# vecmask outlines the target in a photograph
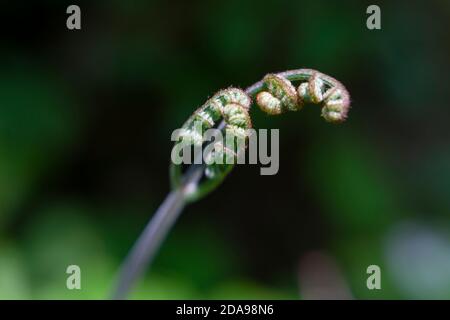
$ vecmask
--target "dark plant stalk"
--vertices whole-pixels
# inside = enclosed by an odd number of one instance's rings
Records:
[[[111,299],[125,299],[128,293],[136,281],[142,274],[153,259],[164,239],[186,205],[185,196],[185,191],[191,186],[197,184],[201,177],[203,169],[192,166],[186,174],[186,180],[184,187],[170,192],[165,199],[144,229],[134,245],[122,266],[119,275],[119,280],[116,288]]]
[[[171,191],[157,210],[142,232],[123,263],[120,270],[116,287],[112,295],[111,299],[125,299],[135,283],[140,278],[143,273],[151,264],[155,256],[163,241],[188,202],[187,195],[192,189],[195,189],[201,179],[205,168],[204,164],[192,164],[186,171],[183,176],[181,185],[176,189]],[[309,69],[296,69],[275,74],[290,81],[298,81],[310,79],[317,71]],[[245,93],[250,96],[254,96],[264,89],[266,84],[262,79],[246,89]],[[341,83],[333,78],[321,73],[321,79],[329,86],[340,87],[345,89]],[[216,129],[223,130],[227,124],[223,120]]]

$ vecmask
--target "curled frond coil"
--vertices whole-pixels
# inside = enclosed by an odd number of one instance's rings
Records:
[[[256,97],[256,101],[261,110],[271,115],[277,115],[289,111],[299,111],[306,103],[319,104],[323,105],[321,114],[326,121],[339,123],[345,121],[350,105],[350,100],[348,92],[341,83],[334,79],[317,71],[305,72],[307,82],[301,82],[296,90],[291,81],[280,75],[274,74],[267,74],[263,79],[264,87],[263,91],[259,92]]]
[[[205,174],[206,180],[201,183],[192,193],[187,195],[189,200],[193,200],[211,190],[220,183],[233,167],[236,159],[246,146],[248,135],[248,129],[252,128],[251,119],[249,113],[251,102],[251,98],[241,89],[231,87],[218,92],[202,106],[185,122],[180,133],[177,138],[177,144],[182,144],[186,147],[195,146],[202,146],[206,142],[205,138],[210,138],[205,134],[208,129],[216,128],[220,121],[224,121],[225,126],[221,131],[225,133],[226,139],[233,139],[232,148],[228,147],[223,139],[212,143],[212,148],[204,160],[206,164],[205,169]],[[171,172],[172,184],[176,187],[181,184],[182,169],[182,165],[176,165],[172,163]]]

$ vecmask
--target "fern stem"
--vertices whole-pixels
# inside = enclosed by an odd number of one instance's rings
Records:
[[[141,276],[145,270],[151,263],[160,246],[186,205],[185,196],[185,191],[193,185],[197,184],[201,177],[203,170],[202,168],[191,167],[186,174],[185,183],[182,187],[169,193],[143,231],[126,258],[120,270],[117,285],[111,299],[121,300],[119,299],[125,299],[134,284]]]

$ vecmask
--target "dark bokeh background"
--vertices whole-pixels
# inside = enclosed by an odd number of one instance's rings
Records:
[[[378,1],[382,11],[382,30],[370,31],[366,27],[368,1],[212,1],[201,3],[186,1],[76,1],[82,11],[82,31],[69,31],[66,27],[66,7],[73,2],[47,0],[38,3],[10,2],[2,6],[0,52],[0,298],[59,298],[68,299],[108,297],[118,265],[169,189],[168,169],[171,146],[170,135],[210,94],[229,85],[245,87],[262,78],[265,73],[305,67],[318,69],[344,82],[353,97],[349,121],[337,127],[321,121],[317,107],[278,117],[267,117],[254,107],[252,115],[255,128],[280,128],[280,172],[274,176],[259,176],[259,166],[238,166],[214,194],[187,208],[163,246],[153,268],[134,292],[132,298],[320,298],[330,296],[362,298],[450,298],[450,172],[449,110],[450,3],[446,1]],[[66,266],[77,263],[82,269],[82,291],[66,290]],[[381,266],[382,290],[367,290],[367,266],[374,264]]]

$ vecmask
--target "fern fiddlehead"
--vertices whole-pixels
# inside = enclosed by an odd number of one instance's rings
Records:
[[[222,130],[229,136],[233,136],[245,142],[248,135],[247,130],[252,128],[251,119],[248,112],[252,102],[250,95],[256,96],[256,102],[262,111],[270,115],[278,115],[290,111],[300,111],[305,104],[322,104],[321,116],[327,121],[337,123],[342,122],[346,119],[350,104],[350,100],[348,92],[340,82],[333,78],[315,70],[307,69],[299,69],[276,74],[267,74],[262,81],[249,88],[245,92],[237,88],[230,88],[219,91],[201,107],[195,111],[182,127],[177,144],[181,144],[201,146],[205,143],[205,130],[215,127],[218,121],[223,120]],[[220,161],[205,166],[204,178],[195,188],[191,188],[186,197],[188,201],[194,201],[204,196],[216,188],[233,168],[235,162]],[[240,149],[229,150],[221,142],[217,142],[215,149],[207,157],[224,159],[227,155],[235,160]],[[181,166],[171,163],[171,185],[175,189],[181,187],[183,174]],[[297,89],[291,81],[300,81]]]
[[[205,142],[205,134],[206,130],[211,129],[218,125],[221,119],[225,124],[223,129],[228,137],[245,143],[247,136],[247,130],[252,128],[251,118],[248,112],[251,104],[251,99],[243,90],[231,87],[220,91],[207,101],[203,106],[196,110],[193,114],[184,124],[179,134],[176,138],[179,140],[178,144],[182,147],[187,147],[194,146],[201,147]],[[197,199],[199,195],[206,194],[208,190],[214,189],[232,169],[234,161],[240,152],[238,143],[233,144],[237,147],[231,149],[226,147],[222,141],[218,141],[211,152],[206,155],[205,177],[205,181],[196,188],[193,192],[186,195],[188,200],[193,201]],[[172,163],[170,171],[172,186],[174,189],[179,188],[182,182],[182,165]],[[230,162],[227,158],[233,158]]]
[[[341,122],[345,121],[350,105],[350,100],[348,92],[342,84],[333,78],[313,70],[304,70],[303,75],[308,81],[299,84],[297,91],[290,81],[281,75],[271,74],[265,76],[263,80],[266,90],[257,94],[256,99],[257,103],[262,110],[269,114],[276,115],[288,111],[297,111],[301,109],[305,103],[322,104],[322,115],[327,122]]]
[[[268,75],[245,90],[234,88],[225,89],[218,92],[193,114],[183,126],[180,135],[188,145],[204,146],[204,130],[215,127],[237,138],[246,140],[247,135],[246,131],[252,127],[249,111],[252,101],[251,97],[256,96],[256,102],[262,111],[270,115],[278,115],[288,111],[299,111],[307,103],[322,105],[321,115],[328,122],[339,123],[345,121],[350,107],[350,96],[347,90],[338,80],[312,69],[298,69]],[[132,285],[150,263],[162,242],[187,202],[198,199],[210,192],[217,187],[233,167],[234,163],[192,165],[183,173],[181,167],[172,163],[171,168],[172,190],[158,209],[136,242],[123,264],[119,275],[118,282],[112,297],[117,300],[125,298]],[[227,155],[236,158],[239,149],[228,150],[220,145],[209,154],[220,158]],[[297,88],[291,82],[300,82]],[[196,122],[201,124],[200,128],[195,126]]]

